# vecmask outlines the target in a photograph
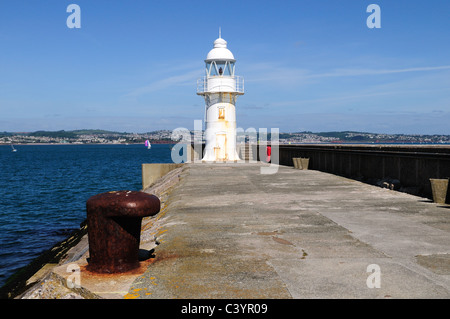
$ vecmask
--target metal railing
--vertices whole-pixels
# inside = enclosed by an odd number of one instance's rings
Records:
[[[235,78],[236,82],[236,92],[239,93],[244,93],[244,78],[240,76],[236,76]]]
[[[206,90],[207,92],[207,83],[206,76],[203,77],[197,80],[197,94],[200,94],[205,92]]]
[[[197,94],[201,94],[209,92],[208,91],[208,79],[212,79],[221,76],[213,76],[207,77],[209,76],[205,76],[197,80]],[[227,76],[222,76],[225,78],[229,78],[234,79],[235,82],[232,88],[231,87],[232,92],[244,94],[244,78],[241,76],[235,76],[231,77]]]

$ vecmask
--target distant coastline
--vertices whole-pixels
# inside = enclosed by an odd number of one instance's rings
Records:
[[[82,130],[66,131],[62,130],[60,131],[13,132],[0,132],[0,145],[4,144],[25,145],[29,144],[36,145],[73,145],[80,144],[84,145],[91,144],[107,145],[142,144],[148,139],[152,144],[173,144],[178,142],[172,139],[172,131],[168,130],[162,130],[143,133],[135,133],[119,132],[100,130]],[[302,131],[304,132],[284,133],[279,133],[279,144],[353,144],[357,143],[362,144],[384,144],[431,145],[443,145],[450,144],[450,135],[438,134],[431,135],[419,134],[395,134],[375,133],[348,131],[318,132]],[[198,132],[190,131],[191,139],[197,143],[201,141],[195,139]],[[270,132],[267,136],[267,141],[271,140]],[[199,135],[204,136],[203,131]]]
[[[450,147],[450,142],[446,143],[412,143],[404,142],[400,143],[394,142],[344,142],[335,143],[315,142],[308,142],[292,143],[284,142],[279,145],[321,145],[325,146],[336,145],[351,145],[355,146],[359,145],[370,146],[370,145],[377,146],[385,145],[390,146],[413,146],[418,147],[423,146]],[[119,146],[136,145],[140,145],[143,143],[18,143],[14,143],[14,146],[57,146],[92,145],[115,145]],[[168,144],[166,145],[177,144],[174,141],[170,142],[158,142],[156,141],[151,144]],[[11,143],[0,143],[0,146],[7,146],[11,145]],[[267,142],[270,143],[270,141]]]
[[[56,143],[13,143],[15,147],[16,146],[25,146],[30,145],[45,146],[49,146],[53,145],[57,146],[62,145],[60,146],[77,145],[120,145],[124,146],[129,145],[140,145],[144,143],[58,143],[54,142]],[[150,142],[153,144],[173,144],[177,143],[173,141],[170,142],[162,141],[161,142],[155,141]],[[0,145],[11,145],[11,143],[0,143]]]

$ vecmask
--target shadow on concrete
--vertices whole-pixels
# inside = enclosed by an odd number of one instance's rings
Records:
[[[423,200],[419,200],[419,202],[428,203],[433,203],[433,200],[427,199]]]
[[[138,255],[139,261],[143,261],[147,260],[151,258],[155,258],[156,256],[154,254],[154,249],[147,250],[143,249],[139,249]]]

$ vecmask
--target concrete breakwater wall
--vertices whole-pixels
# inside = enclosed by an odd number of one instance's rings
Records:
[[[432,199],[433,198],[430,178],[441,179],[450,178],[450,145],[373,145],[361,144],[357,145],[339,144],[305,144],[301,145],[279,145],[279,165],[294,166],[292,159],[300,157],[309,158],[309,169],[321,171],[396,190]],[[260,150],[260,144],[239,144],[238,153],[243,160],[261,161],[260,154],[266,154],[266,150]],[[195,151],[194,146],[198,150],[203,149],[204,145],[196,145],[192,144],[188,156],[191,161],[201,158],[201,154]],[[446,204],[450,202],[450,195],[447,194]]]
[[[432,199],[432,192],[430,178],[443,179],[450,178],[450,145],[373,145],[361,144],[357,145],[339,144],[305,144],[301,145],[279,145],[279,165],[294,166],[292,159],[300,157],[309,158],[309,169],[321,171],[396,190]],[[260,161],[260,154],[265,154],[266,150],[260,150],[260,145],[254,144],[248,145],[239,145],[239,153],[242,159],[250,160],[244,156],[245,150],[251,149],[250,154],[251,159]],[[191,161],[201,156],[192,151]],[[446,204],[450,202],[450,195],[447,194]]]
[[[65,287],[65,281],[53,273],[54,269],[78,261],[88,253],[87,220],[81,222],[80,229],[72,232],[68,238],[56,244],[50,249],[45,251],[25,266],[16,271],[6,282],[0,289],[0,299],[28,299],[83,298],[102,298],[93,294],[89,295],[89,293],[81,294],[72,292]],[[160,199],[163,208],[169,192],[178,181],[178,177],[184,164],[162,163],[157,163],[145,164],[142,164],[142,191],[158,196]],[[143,226],[147,231],[142,238],[143,246],[153,245],[152,219],[148,218]]]
[[[310,158],[309,169],[318,170],[370,183],[381,185],[383,181],[394,186],[394,189],[432,199],[432,191],[429,178],[450,178],[450,146],[392,145],[330,145],[279,145],[279,165],[293,166],[292,158],[297,157]],[[445,203],[449,202],[449,194]]]
[[[171,171],[182,166],[182,164],[168,163],[154,163],[148,164],[144,163],[142,166],[142,189],[144,190],[153,184],[160,178],[164,176]]]
[[[79,244],[87,234],[87,224],[85,219],[80,225],[80,229],[75,230],[64,240],[56,244],[50,249],[46,250],[40,255],[34,259],[27,265],[19,269],[12,275],[8,279],[4,285],[0,289],[0,299],[10,299],[14,298],[36,284],[51,268],[59,264],[57,263],[62,263],[78,258],[79,251],[71,249]],[[83,242],[87,243],[87,238]]]

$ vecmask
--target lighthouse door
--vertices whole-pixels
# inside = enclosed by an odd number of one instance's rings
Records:
[[[216,134],[216,140],[215,155],[215,159],[219,161],[223,161],[227,160],[226,147],[226,142],[227,142],[226,138],[226,134]]]

